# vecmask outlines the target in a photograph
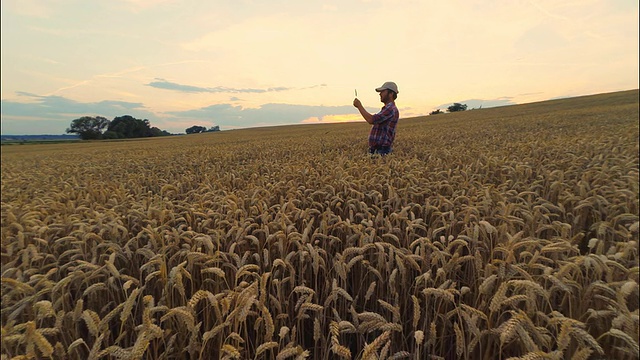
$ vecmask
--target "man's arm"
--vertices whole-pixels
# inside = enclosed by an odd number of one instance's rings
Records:
[[[368,112],[361,103],[359,99],[355,98],[353,102],[354,107],[356,107],[359,111],[362,116],[369,124],[373,124],[373,115]]]

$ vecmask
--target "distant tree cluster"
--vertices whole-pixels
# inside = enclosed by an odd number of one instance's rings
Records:
[[[82,140],[119,139],[166,136],[172,135],[168,132],[155,127],[151,127],[149,120],[145,120],[137,119],[129,115],[125,115],[117,117],[110,121],[105,118],[100,116],[94,117],[86,116],[73,120],[70,126],[66,131],[68,133],[75,133],[79,135]]]
[[[202,126],[195,125],[185,129],[186,134],[202,133],[207,132],[213,132],[220,131],[220,130],[219,126],[215,126],[211,127],[208,130],[206,127]]]
[[[452,112],[464,111],[467,109],[467,105],[466,104],[454,103],[454,104],[448,107],[447,110],[447,111],[451,113]]]
[[[447,112],[451,113],[452,112],[464,111],[468,109],[466,104],[455,103],[447,108]],[[441,109],[437,109],[430,112],[429,115],[435,115],[442,114],[444,113]]]

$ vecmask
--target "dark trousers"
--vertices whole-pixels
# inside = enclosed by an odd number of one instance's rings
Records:
[[[374,147],[370,147],[369,149],[369,153],[373,155],[374,154],[378,154],[383,156],[388,154],[392,152],[392,150],[390,146],[378,146]]]

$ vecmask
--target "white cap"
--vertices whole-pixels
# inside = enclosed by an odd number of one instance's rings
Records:
[[[374,89],[378,92],[380,92],[386,89],[389,90],[393,91],[394,93],[398,94],[398,90],[397,85],[393,82],[385,82],[381,87]]]

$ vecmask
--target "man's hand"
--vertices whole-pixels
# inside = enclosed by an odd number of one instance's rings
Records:
[[[358,109],[360,113],[367,123],[373,124],[373,115],[371,114],[367,111],[365,109],[362,105],[359,99],[355,98],[353,102],[354,107],[358,108]]]

